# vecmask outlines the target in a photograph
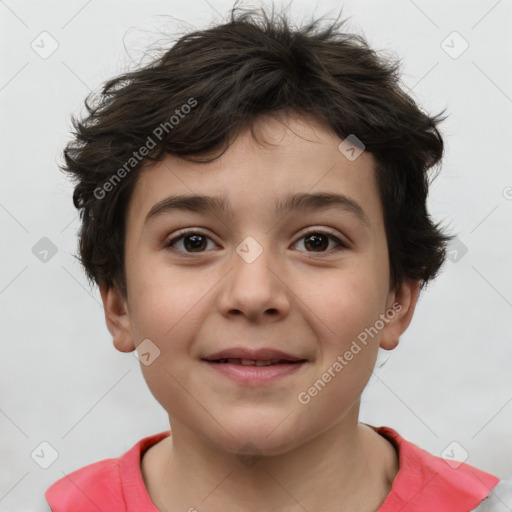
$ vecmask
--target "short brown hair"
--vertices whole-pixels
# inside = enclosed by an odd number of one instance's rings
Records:
[[[426,206],[429,183],[428,170],[440,162],[443,155],[443,140],[436,126],[446,117],[426,115],[400,86],[399,62],[377,54],[362,36],[343,32],[340,17],[324,26],[320,18],[294,30],[285,15],[267,11],[241,9],[235,5],[227,22],[182,36],[160,56],[142,68],[122,74],[106,82],[92,104],[90,95],[84,100],[88,113],[81,121],[73,117],[74,138],[64,149],[65,165],[60,167],[77,181],[73,196],[74,205],[80,210],[79,257],[91,282],[115,285],[126,298],[127,292],[124,259],[125,212],[138,176],[145,165],[159,160],[168,153],[195,160],[218,148],[226,149],[229,141],[263,113],[294,112],[322,119],[342,139],[354,133],[376,160],[376,173],[383,210],[390,265],[390,287],[397,288],[407,278],[421,281],[422,288],[437,274],[446,256],[446,244],[453,236],[445,235],[429,216]],[[142,159],[137,151],[144,146],[150,149]]]

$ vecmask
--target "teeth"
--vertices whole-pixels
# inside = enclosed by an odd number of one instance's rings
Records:
[[[259,361],[255,361],[256,366],[267,366],[275,363],[272,361],[267,361],[257,360]]]
[[[226,363],[242,365],[247,366],[252,365],[261,367],[262,366],[267,366],[278,363],[282,360],[278,359],[268,360],[255,360],[245,359],[229,358],[219,359],[219,363]]]

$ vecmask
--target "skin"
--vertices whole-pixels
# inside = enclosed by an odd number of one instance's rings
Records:
[[[149,365],[140,367],[151,392],[168,413],[172,436],[154,445],[142,456],[141,471],[149,496],[160,510],[220,510],[267,511],[376,511],[388,494],[399,467],[395,447],[371,427],[358,422],[360,398],[374,368],[379,346],[389,351],[395,347],[411,320],[418,297],[419,282],[407,281],[397,290],[390,289],[388,252],[382,211],[374,171],[374,156],[365,152],[352,162],[337,149],[341,139],[325,125],[311,117],[260,116],[254,128],[259,142],[245,129],[219,159],[206,164],[191,162],[171,155],[141,173],[127,209],[125,249],[127,298],[122,297],[114,287],[100,286],[107,325],[117,349],[127,353],[147,338],[159,348],[161,354]],[[297,373],[270,385],[252,387],[233,382],[207,366],[200,357],[235,345],[275,348],[309,360]],[[322,210],[276,215],[273,201],[291,192],[335,192],[347,195],[362,206],[370,222],[368,229],[353,215],[341,210]],[[398,301],[402,308],[306,406],[298,402],[298,394],[309,389],[362,332]],[[144,224],[145,216],[154,204],[172,194],[228,195],[234,214],[171,211]],[[171,247],[164,245],[182,228],[194,228],[208,237],[198,253],[182,239]],[[312,227],[319,233],[329,228],[349,247],[335,250],[340,245],[327,234],[320,251],[307,242],[306,229]],[[264,252],[250,264],[235,251],[247,236],[253,236]],[[254,464],[243,463],[238,455],[251,442]]]

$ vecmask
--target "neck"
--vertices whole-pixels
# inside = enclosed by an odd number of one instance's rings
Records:
[[[151,499],[160,511],[206,509],[210,512],[224,512],[228,502],[231,510],[243,510],[247,512],[269,512],[277,510],[292,512],[337,510],[341,511],[358,510],[362,512],[375,512],[387,496],[398,470],[398,458],[392,445],[370,427],[357,423],[357,415],[355,421],[343,421],[311,440],[283,454],[265,457],[242,458],[236,454],[228,453],[199,437],[179,422],[172,422],[172,435],[148,450],[142,460],[142,474]]]

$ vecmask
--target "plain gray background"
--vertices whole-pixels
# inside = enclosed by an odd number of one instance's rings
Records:
[[[98,290],[90,288],[75,258],[79,222],[71,200],[72,186],[57,169],[71,127],[70,114],[83,112],[85,94],[140,60],[144,48],[162,38],[165,31],[174,34],[218,22],[233,4],[224,0],[148,1],[79,0],[46,2],[2,0],[0,4],[0,228],[2,234],[0,276],[0,511],[29,511],[37,508],[47,487],[65,474],[97,460],[121,455],[142,437],[168,429],[167,416],[148,391],[135,356],[115,351],[106,328]],[[394,427],[401,435],[437,456],[450,451],[467,462],[502,478],[512,477],[512,272],[512,159],[511,155],[512,83],[512,0],[452,1],[400,0],[344,1],[343,17],[352,17],[346,28],[366,36],[375,49],[390,51],[402,59],[403,84],[428,112],[436,113],[446,106],[451,117],[441,125],[447,148],[442,171],[432,186],[429,204],[431,215],[459,236],[441,273],[421,297],[412,323],[395,351],[382,351],[376,372],[363,395],[361,422]],[[297,21],[314,13],[337,15],[341,4],[333,0],[314,2],[296,0],[290,9]],[[47,442],[59,453],[57,459],[45,470],[30,457],[34,450],[52,453],[40,443]],[[43,236],[49,239],[57,252],[40,261]],[[43,55],[54,43],[59,47],[50,55]],[[174,15],[174,22],[159,15]]]

